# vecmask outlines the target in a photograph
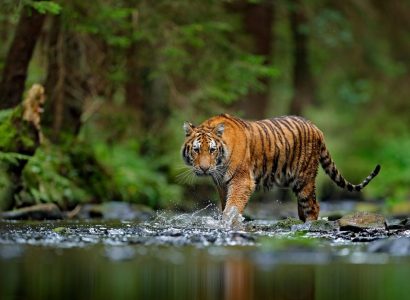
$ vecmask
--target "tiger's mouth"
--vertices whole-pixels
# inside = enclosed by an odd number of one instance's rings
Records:
[[[205,170],[207,171],[195,169],[194,171],[195,175],[202,177],[203,176],[207,176],[211,175],[211,174],[210,170]]]

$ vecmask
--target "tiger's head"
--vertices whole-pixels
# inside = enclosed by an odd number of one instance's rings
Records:
[[[186,121],[183,126],[186,138],[182,148],[182,155],[183,159],[187,165],[192,166],[194,173],[199,176],[210,175],[217,174],[223,167],[226,160],[226,146],[222,138],[225,128],[224,123],[220,123],[213,127],[204,126],[199,126],[197,127]]]

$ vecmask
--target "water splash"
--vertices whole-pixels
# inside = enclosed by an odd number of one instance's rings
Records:
[[[154,219],[146,222],[143,224],[149,227],[160,228],[167,228],[172,227],[181,228],[199,228],[197,227],[219,228],[220,226],[219,221],[221,217],[221,214],[216,206],[212,204],[208,204],[207,206],[192,213],[186,213],[175,215],[175,213],[168,211],[159,211]]]
[[[225,228],[230,229],[238,230],[242,230],[244,229],[244,225],[243,223],[244,219],[242,215],[238,211],[237,207],[233,206],[225,213],[224,211],[224,214],[222,218],[222,223]]]

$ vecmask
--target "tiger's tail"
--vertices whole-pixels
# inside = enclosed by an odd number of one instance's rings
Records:
[[[349,191],[359,191],[363,189],[373,178],[377,176],[382,166],[377,165],[371,174],[364,179],[360,184],[355,185],[346,180],[340,173],[331,157],[331,156],[324,143],[321,148],[320,159],[320,163],[322,167],[325,171],[328,176],[340,187]]]

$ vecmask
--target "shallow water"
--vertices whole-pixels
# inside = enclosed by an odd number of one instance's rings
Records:
[[[208,209],[191,214],[176,215],[164,212],[147,222],[115,221],[64,221],[32,222],[0,221],[0,299],[93,299],[186,299],[405,299],[409,298],[410,259],[407,254],[370,251],[378,242],[388,239],[409,238],[410,232],[401,232],[399,236],[381,232],[371,234],[378,240],[370,242],[354,242],[361,234],[343,233],[333,229],[327,232],[310,232],[308,224],[295,226],[287,230],[271,228],[274,221],[256,221],[244,222],[242,228],[228,229],[217,214]]]

